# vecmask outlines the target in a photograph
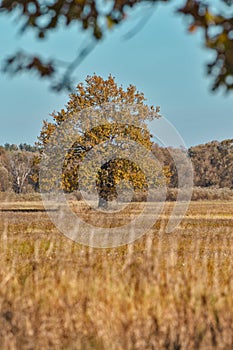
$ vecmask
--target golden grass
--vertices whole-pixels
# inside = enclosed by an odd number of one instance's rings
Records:
[[[167,203],[162,216],[151,231],[135,242],[127,246],[111,249],[96,249],[82,246],[67,239],[56,230],[45,212],[0,212],[0,257],[1,261],[0,274],[0,349],[85,349],[113,350],[142,349],[233,349],[233,201],[192,202],[186,216],[178,228],[171,234],[163,233],[173,204]],[[41,203],[20,203],[22,208],[41,208]],[[6,208],[21,208],[18,204],[6,203]],[[77,211],[83,211],[77,207]]]

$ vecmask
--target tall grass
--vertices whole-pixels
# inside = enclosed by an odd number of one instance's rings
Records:
[[[1,261],[0,274],[0,349],[97,349],[101,350],[154,349],[233,349],[233,264],[232,260],[233,246],[233,202],[193,202],[186,216],[178,229],[171,234],[165,234],[164,230],[172,204],[167,203],[162,217],[149,232],[133,244],[113,249],[96,249],[82,246],[67,239],[56,230],[45,213],[40,212],[36,213],[24,212],[20,213],[0,212],[0,257]]]

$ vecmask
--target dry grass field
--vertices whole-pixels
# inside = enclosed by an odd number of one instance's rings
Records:
[[[233,201],[208,201],[192,202],[186,215],[179,227],[171,234],[165,234],[164,229],[173,204],[167,202],[162,216],[148,233],[132,244],[114,249],[97,249],[83,246],[71,241],[60,234],[50,221],[40,202],[30,202],[1,203],[0,214],[0,350],[31,349],[131,350],[158,349],[176,350],[185,349],[233,349]],[[81,206],[77,210],[82,211]]]

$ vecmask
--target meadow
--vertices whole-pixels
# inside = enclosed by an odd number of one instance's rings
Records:
[[[43,209],[42,203],[38,200],[33,202],[22,202],[3,201],[0,206],[0,348],[4,350],[24,349],[75,349],[90,350],[165,349],[169,350],[192,349],[233,349],[233,201],[204,201],[191,202],[187,214],[177,229],[171,235],[164,232],[173,203],[167,201],[162,215],[150,231],[132,244],[112,249],[100,249],[83,246],[68,239],[58,232]],[[77,202],[77,209],[82,213],[82,202]]]

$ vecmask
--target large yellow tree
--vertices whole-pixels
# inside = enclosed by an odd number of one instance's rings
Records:
[[[80,188],[80,176],[79,174],[80,166],[91,151],[93,160],[82,173],[82,185],[88,177],[88,173],[92,171],[94,167],[93,163],[99,162],[104,150],[106,157],[106,152],[114,146],[116,150],[114,155],[108,156],[106,161],[98,169],[95,183],[99,196],[99,205],[107,205],[108,201],[116,197],[117,193],[117,186],[122,180],[132,187],[134,191],[140,190],[145,192],[148,187],[148,180],[145,175],[139,164],[132,159],[132,155],[135,150],[135,146],[139,145],[140,150],[136,152],[150,151],[152,146],[151,135],[147,125],[147,121],[158,117],[159,108],[148,107],[145,103],[144,94],[137,91],[136,86],[130,85],[125,91],[122,86],[118,86],[111,74],[106,80],[99,76],[95,75],[86,77],[85,83],[78,84],[75,92],[71,94],[68,102],[66,108],[57,113],[52,113],[52,122],[45,120],[39,137],[42,154],[58,128],[62,129],[62,126],[71,121],[71,128],[76,129],[77,137],[67,152],[63,163],[62,180],[61,186],[63,190],[70,192]],[[164,177],[161,171],[150,170],[150,161],[142,166],[147,167],[147,173],[151,174],[149,181],[156,187]],[[91,123],[99,114],[105,114],[104,122],[96,125]],[[62,139],[69,139],[69,132],[66,130],[62,135]],[[52,188],[52,182],[57,180],[51,175],[49,187]],[[124,151],[125,158],[119,156],[120,151]],[[86,181],[86,191],[92,190],[88,187],[88,181]],[[59,141],[52,141],[61,143],[61,136]],[[101,106],[101,113],[98,107]]]

